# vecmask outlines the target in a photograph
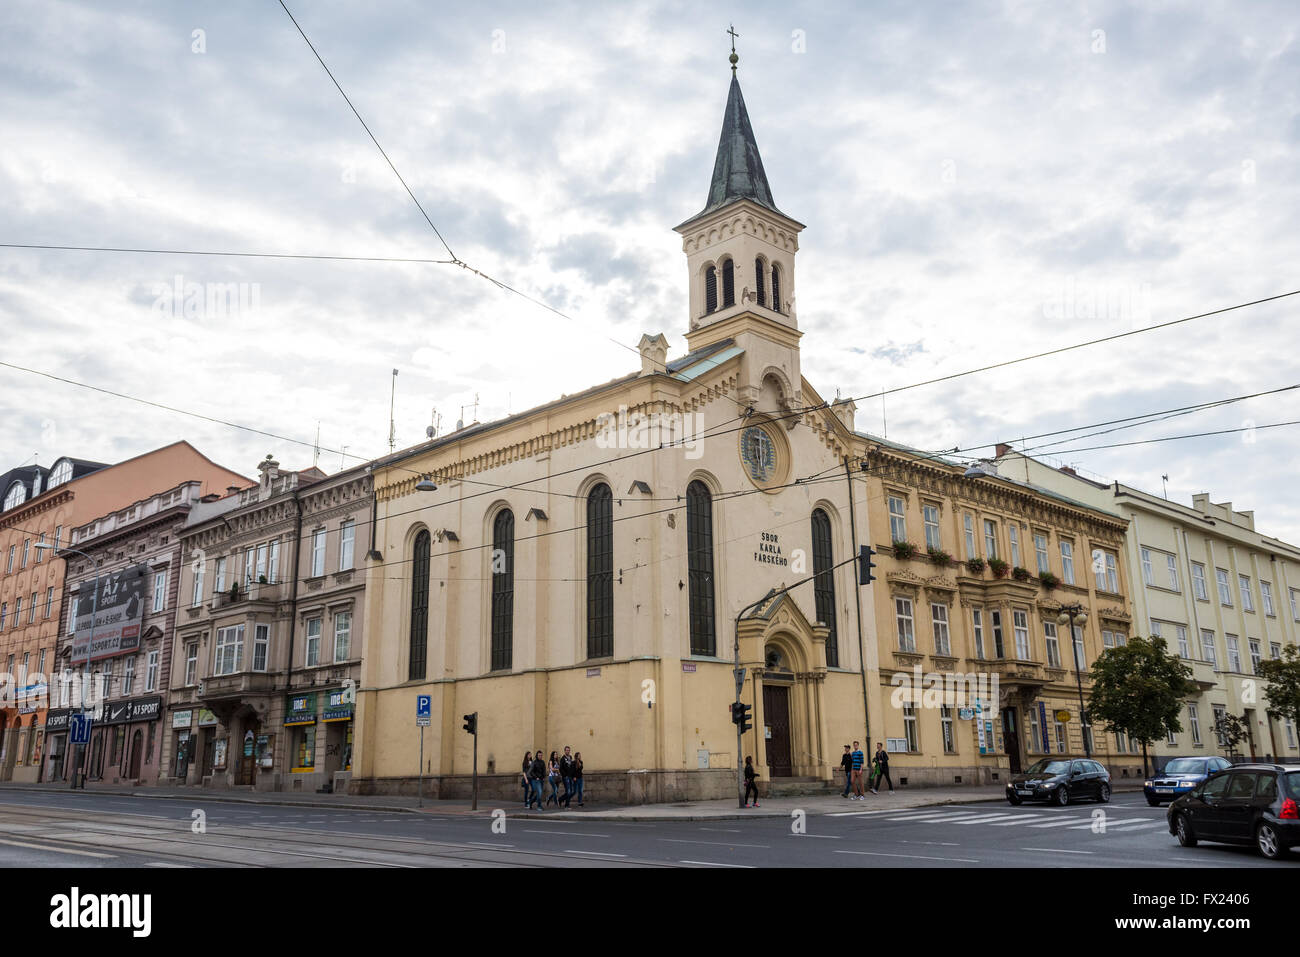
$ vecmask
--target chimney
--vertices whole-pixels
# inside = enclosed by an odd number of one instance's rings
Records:
[[[223,497],[218,493],[209,493],[203,496],[198,500],[202,503],[209,503],[220,500]]]
[[[638,348],[641,358],[641,376],[649,375],[664,371],[668,342],[663,334],[659,333],[652,337],[645,333],[638,344]]]
[[[1005,443],[997,443],[995,450],[995,458],[999,459],[1006,455],[1012,451],[1011,447]]]
[[[1071,466],[1066,465],[1060,467],[1059,471],[1066,474],[1077,477],[1077,471]]]

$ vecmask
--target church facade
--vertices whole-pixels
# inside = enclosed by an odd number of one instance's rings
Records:
[[[763,776],[831,779],[846,741],[865,740],[879,703],[867,693],[877,669],[865,625],[872,620],[870,589],[859,589],[852,558],[864,532],[861,438],[853,432],[853,405],[828,403],[802,375],[794,297],[799,224],[774,203],[738,82],[733,75],[706,208],[679,226],[689,275],[688,355],[669,360],[663,335],[642,337],[640,371],[501,421],[465,429],[374,463],[376,529],[367,585],[371,638],[358,697],[359,761],[353,788],[381,791],[414,789],[420,771],[416,695],[432,695],[432,725],[425,731],[423,775],[435,795],[465,794],[471,770],[472,738],[462,730],[463,715],[477,711],[481,774],[514,795],[525,751],[571,749],[582,754],[588,787],[608,799],[634,802],[735,794],[737,761],[751,755]],[[730,713],[737,648],[745,674],[741,699],[754,707],[754,726],[739,757]],[[766,604],[763,596],[825,570],[825,574]]]

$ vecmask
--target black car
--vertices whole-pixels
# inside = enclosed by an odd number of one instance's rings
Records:
[[[1166,812],[1170,833],[1176,835],[1181,845],[1192,848],[1201,840],[1242,845],[1254,844],[1265,858],[1276,859],[1285,856],[1289,848],[1300,844],[1300,766],[1252,763],[1239,765],[1213,775],[1190,792],[1176,799]]]
[[[1109,801],[1111,794],[1108,771],[1096,761],[1081,759],[1044,759],[1038,761],[1008,782],[1006,792],[1007,800],[1014,806],[1026,801],[1048,801],[1058,806],[1065,806],[1073,800],[1084,799],[1095,799],[1104,803]]]

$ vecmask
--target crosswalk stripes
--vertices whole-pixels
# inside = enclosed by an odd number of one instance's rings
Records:
[[[962,809],[953,805],[924,808],[835,813],[828,816],[865,818],[886,823],[900,823],[949,826],[967,825],[996,827],[1063,828],[1074,830],[1105,829],[1125,832],[1165,826],[1164,818],[1156,820],[1140,817],[1113,818],[1109,815],[1124,813],[1128,810],[1110,809],[1104,811],[1105,817],[1101,818],[1095,816],[1101,808],[1072,807],[1069,814],[1055,810],[1034,811],[1016,810],[993,810],[987,807],[975,809]]]

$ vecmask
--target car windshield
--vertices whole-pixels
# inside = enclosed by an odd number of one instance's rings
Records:
[[[1201,759],[1187,758],[1177,758],[1169,762],[1164,769],[1164,773],[1171,774],[1196,774],[1205,773],[1205,761]]]
[[[1069,762],[1065,761],[1043,759],[1034,763],[1027,769],[1026,773],[1031,774],[1063,774],[1068,772],[1069,768]]]

